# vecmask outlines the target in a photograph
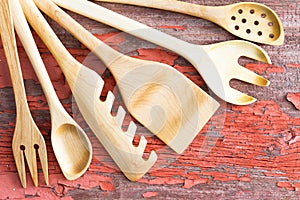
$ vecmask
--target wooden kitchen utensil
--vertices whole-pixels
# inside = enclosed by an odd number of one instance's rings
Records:
[[[65,8],[82,15],[111,26],[171,50],[187,59],[198,71],[202,76],[206,83],[214,93],[227,102],[238,105],[245,105],[250,104],[256,101],[256,99],[230,87],[229,82],[233,78],[261,86],[268,86],[270,81],[239,65],[238,62],[239,57],[244,56],[264,62],[271,63],[270,59],[265,51],[258,46],[249,42],[236,40],[207,45],[195,45],[176,38],[152,28],[107,9],[96,4],[85,0],[51,0],[58,5]]]
[[[136,128],[136,126],[132,121],[130,124],[126,134],[121,128],[122,120],[125,115],[125,110],[120,106],[116,117],[111,116],[111,110],[114,98],[113,94],[109,91],[106,101],[100,101],[99,97],[104,84],[104,82],[98,74],[92,70],[84,66],[71,56],[57,37],[32,0],[22,0],[21,3],[23,10],[27,19],[51,52],[59,64],[68,82],[78,106],[87,123],[102,144],[127,178],[134,181],[140,178],[150,169],[157,159],[156,153],[152,150],[147,161],[143,157],[143,153],[147,144],[145,137],[141,137],[139,145],[136,148],[132,143]]]
[[[48,184],[48,168],[46,146],[43,137],[35,123],[30,112],[27,102],[26,95],[17,49],[14,31],[11,11],[10,0],[3,0],[0,4],[0,30],[2,42],[10,73],[15,97],[16,109],[16,123],[12,143],[12,148],[17,170],[23,187],[26,188],[26,172],[25,163],[27,163],[34,185],[38,186],[38,180],[37,161],[36,154],[38,153],[46,184]]]
[[[88,137],[81,128],[66,111],[60,102],[53,87],[41,57],[37,48],[29,27],[20,4],[18,0],[13,0],[11,3],[15,28],[35,71],[40,82],[48,102],[51,116],[52,127],[51,132],[51,139],[53,150],[64,176],[69,180],[73,180],[81,176],[86,171],[90,164],[92,157],[92,147]]]
[[[275,12],[270,8],[260,3],[248,2],[243,2],[222,6],[206,6],[175,0],[141,0],[95,0],[98,1],[116,3],[120,3],[141,6],[160,9],[170,11],[186,14],[208,20],[217,24],[225,29],[229,32],[239,37],[250,41],[272,45],[281,45],[284,41],[284,32],[281,21]]]
[[[97,56],[103,61],[113,74],[116,80],[125,104],[132,115],[141,123],[156,135],[178,153],[182,153],[191,142],[215,112],[219,105],[218,103],[182,74],[170,66],[161,63],[148,61],[129,57],[116,51],[99,40],[56,5],[50,0],[37,0],[35,2],[38,7],[50,17],[61,25],[78,39]]]

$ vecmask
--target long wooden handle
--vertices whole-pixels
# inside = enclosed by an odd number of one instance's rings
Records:
[[[51,1],[43,1],[35,0],[35,3],[41,10],[74,36],[83,44],[99,57],[103,61],[106,66],[110,66],[109,65],[110,62],[123,55],[110,47],[100,40],[98,39],[94,36],[87,30],[61,9],[54,3]]]
[[[217,16],[220,14],[218,7],[205,6],[186,2],[174,0],[95,0],[102,2],[119,3],[133,5],[146,7],[160,9],[169,11],[176,12],[193,16],[209,20],[210,21],[215,21]]]
[[[40,55],[29,27],[20,4],[19,0],[14,0],[12,1],[11,1],[13,17],[15,28],[18,35],[29,58],[40,82],[44,92],[47,98],[50,109],[55,108],[54,105],[60,105],[59,100],[54,89],[46,69],[42,59]]]
[[[18,55],[17,48],[14,31],[11,11],[10,4],[10,0],[3,0],[0,4],[1,9],[0,14],[0,18],[1,20],[0,25],[0,29],[1,37],[6,58],[7,58],[7,62],[9,69],[14,91],[17,110],[19,110],[18,108],[26,102],[27,102],[26,97],[25,87],[24,86],[22,73]],[[26,107],[25,105],[24,108]]]
[[[96,4],[89,1],[83,0],[51,0],[58,5],[66,9],[72,10],[72,11],[92,19],[103,23],[113,27],[131,34],[135,36],[143,39],[171,50],[179,54],[188,59],[190,57],[190,53],[195,45],[186,42],[159,31],[148,26],[126,17]],[[199,59],[200,55],[196,55]]]
[[[39,36],[43,41],[59,64],[71,88],[72,88],[76,81],[78,74],[80,70],[80,66],[75,64],[70,63],[70,60],[73,60],[73,58],[56,35],[36,6],[33,1],[29,0],[21,0],[20,2],[25,15],[30,24],[35,30]]]

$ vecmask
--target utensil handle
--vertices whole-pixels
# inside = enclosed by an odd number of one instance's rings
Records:
[[[38,7],[40,9],[47,15],[50,17],[59,24],[70,33],[74,36],[83,44],[100,58],[104,63],[107,66],[118,57],[122,56],[123,55],[110,47],[100,40],[95,37],[87,30],[61,9],[54,3],[51,1],[45,1],[35,0],[35,3]]]
[[[47,72],[46,68],[40,55],[33,37],[30,30],[29,26],[27,22],[20,4],[19,0],[15,0],[11,1],[13,17],[14,22],[16,31],[30,60],[38,78],[40,82],[44,92],[47,98],[50,109],[53,108],[53,105],[58,105],[59,100],[54,89],[51,81]]]
[[[131,19],[107,9],[89,1],[83,0],[51,0],[58,5],[64,8],[92,19],[103,23],[109,25],[113,27],[131,34],[135,36],[146,40],[153,43],[174,51],[183,56],[189,58],[190,52],[192,47],[195,46],[184,41],[176,38],[152,28],[148,26]]]
[[[214,21],[216,20],[216,16],[220,15],[219,10],[217,7],[205,6],[202,5],[185,2],[174,0],[95,0],[102,2],[119,3],[133,5],[159,9],[169,11],[176,12],[193,16],[205,19],[210,21]]]
[[[16,106],[17,108],[23,105],[24,105],[24,109],[28,103],[24,104],[24,102],[27,102],[25,89],[23,79],[21,68],[18,55],[16,42],[15,37],[11,11],[10,4],[10,0],[3,0],[0,4],[1,9],[0,14],[0,18],[1,20],[0,25],[0,29],[1,37],[6,58],[10,73],[10,75],[12,82],[15,98]]]
[[[38,9],[35,4],[32,0],[21,0],[20,3],[26,17],[30,24],[35,30],[39,36],[43,41],[59,64],[63,72],[66,76],[67,81],[72,89],[75,82],[76,82],[77,76],[80,70],[80,66],[71,63],[70,60],[74,60],[72,56],[67,50],[61,42],[43,16]]]

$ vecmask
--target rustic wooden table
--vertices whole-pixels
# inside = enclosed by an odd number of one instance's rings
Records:
[[[296,0],[260,0],[255,2],[266,4],[277,12],[283,23],[285,34],[285,43],[281,46],[261,45],[268,53],[274,64],[268,65],[244,59],[240,61],[248,68],[271,80],[271,86],[264,88],[233,81],[233,86],[257,98],[257,102],[248,106],[235,106],[219,100],[221,107],[199,134],[187,150],[181,155],[176,154],[141,126],[138,126],[138,133],[146,135],[149,143],[147,150],[156,150],[159,156],[157,164],[139,182],[131,182],[125,178],[87,127],[78,113],[70,91],[62,73],[51,55],[36,35],[37,43],[55,88],[66,109],[80,122],[90,137],[94,150],[94,156],[90,167],[84,176],[74,181],[67,181],[62,174],[53,153],[50,140],[50,118],[47,103],[37,79],[20,43],[19,50],[26,85],[28,101],[34,118],[46,139],[49,161],[50,184],[46,186],[43,180],[43,175],[40,170],[39,187],[34,187],[28,173],[27,179],[28,185],[27,189],[22,189],[17,173],[12,153],[11,144],[15,122],[15,112],[14,97],[2,46],[0,50],[0,168],[0,199],[96,199],[141,199],[145,198],[160,199],[298,199],[300,187],[300,43],[300,2]],[[237,38],[211,22],[181,14],[120,4],[98,3],[103,6],[181,39],[196,44],[209,44]],[[159,61],[174,66],[210,94],[212,94],[194,68],[183,58],[173,53],[149,43],[140,40],[102,24],[68,12],[95,35],[123,53],[144,59]],[[116,106],[122,104],[115,82],[108,70],[82,45],[50,19],[49,22],[72,54],[80,61],[98,71],[105,80],[106,84],[102,95],[104,99],[108,90],[113,90],[116,96]],[[188,2],[214,6],[238,2],[234,0],[219,1],[190,0]],[[126,120],[132,119],[128,114]]]

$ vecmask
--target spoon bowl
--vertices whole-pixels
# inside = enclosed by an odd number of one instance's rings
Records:
[[[81,128],[73,124],[63,123],[55,130],[54,129],[51,135],[52,146],[56,157],[59,163],[61,169],[65,177],[69,180],[73,180],[77,178],[83,174],[87,169],[91,160],[91,154],[90,145]]]
[[[251,38],[252,41],[262,43],[276,45],[281,45],[284,40],[284,35],[282,25],[276,13],[268,7],[264,5],[256,3],[245,2],[229,5],[228,8],[229,8],[225,14],[226,20],[222,20],[217,22],[230,32],[237,36],[241,38],[247,39]]]

